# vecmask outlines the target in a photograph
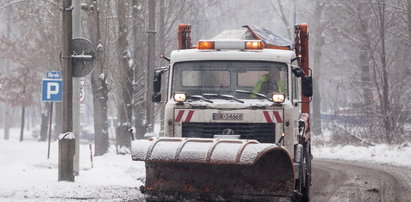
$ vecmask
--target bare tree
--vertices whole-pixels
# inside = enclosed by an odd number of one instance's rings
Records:
[[[97,57],[96,66],[94,70],[91,74],[91,83],[93,95],[94,119],[95,145],[95,156],[99,156],[107,153],[109,146],[108,123],[107,117],[108,89],[108,85],[106,81],[107,74],[103,60],[103,48],[100,29],[100,1],[95,0],[91,0],[88,5],[87,13],[88,15],[88,31],[90,36],[91,42],[97,46]]]
[[[118,118],[119,126],[117,126],[116,138],[116,142],[117,146],[122,147],[130,147],[130,134],[129,129],[131,128],[132,116],[132,95],[133,91],[132,84],[134,72],[133,74],[131,55],[129,48],[129,43],[127,38],[128,32],[127,21],[126,17],[129,11],[124,0],[117,2],[117,12],[118,28],[117,51],[117,57],[119,64],[119,73],[121,76],[121,99],[119,103],[118,112]]]
[[[292,33],[293,25],[289,21],[290,18],[285,14],[285,10],[281,1],[275,1],[277,2],[276,4],[274,0],[271,0],[271,2],[273,6],[273,8],[277,15],[279,16],[287,31],[287,35],[288,37],[292,37]]]
[[[54,3],[46,0],[36,1],[37,2],[27,1],[9,1],[0,4],[0,9],[8,12],[6,21],[9,32],[13,24],[13,34],[8,34],[5,36],[0,36],[1,43],[0,48],[5,50],[1,52],[0,57],[4,57],[8,64],[14,68],[29,68],[36,71],[32,72],[35,79],[31,82],[35,81],[39,82],[40,73],[42,72],[59,69],[59,59],[58,59],[60,39],[55,33],[60,29],[58,18],[60,12]],[[48,124],[49,107],[45,107],[38,99],[34,99],[30,106],[25,106],[21,116],[25,118],[26,110],[32,111],[36,114],[41,113],[42,128],[41,129],[40,140],[45,140]],[[39,98],[39,90],[31,91],[33,87],[27,86],[21,86],[19,91],[32,94],[34,98]],[[30,116],[31,122],[35,122],[38,120],[37,116]],[[9,71],[5,75],[15,74],[15,71]],[[40,83],[28,84],[34,85],[38,87]],[[5,124],[7,125],[5,132],[7,133],[9,124]],[[25,125],[21,118],[21,126]],[[21,130],[21,138],[24,135]],[[10,75],[13,77],[16,75]]]
[[[136,129],[135,133],[137,138],[140,139],[144,138],[144,135],[147,131],[146,110],[145,99],[147,99],[147,95],[145,93],[146,84],[145,79],[145,73],[146,49],[143,48],[147,46],[146,45],[145,40],[142,40],[145,35],[145,22],[143,14],[145,10],[145,1],[139,0],[133,0],[132,5],[133,11],[132,9],[133,21],[132,25],[133,35],[133,46],[134,44],[133,59],[134,76],[133,83],[133,108],[135,119],[134,125]]]
[[[322,100],[321,89],[322,85],[321,80],[321,75],[323,67],[323,58],[324,48],[327,44],[326,34],[332,29],[334,24],[335,24],[333,19],[335,18],[331,9],[333,6],[333,1],[317,0],[313,2],[313,8],[311,30],[313,42],[311,46],[311,50],[313,61],[313,87],[314,85],[313,94],[314,94],[312,104],[313,109],[312,112],[312,130],[314,134],[322,134],[322,125],[321,112]]]
[[[340,31],[340,34],[360,48],[361,52],[361,56],[367,58],[369,67],[369,72],[367,72],[367,64],[363,61],[362,73],[370,75],[374,96],[372,108],[368,108],[368,116],[373,118],[372,131],[389,143],[394,143],[399,141],[403,135],[403,127],[407,117],[407,109],[409,106],[406,93],[409,85],[406,78],[402,77],[401,67],[406,64],[407,56],[403,53],[406,49],[401,43],[404,37],[398,35],[400,28],[404,24],[398,23],[399,16],[398,7],[394,5],[395,1],[379,0],[365,0],[361,1],[352,1],[342,4],[342,7],[351,24],[347,24],[347,29],[357,28],[355,32]],[[363,94],[369,94],[368,91]]]
[[[2,92],[0,96],[0,100],[7,103],[12,106],[20,106],[22,111],[21,118],[20,137],[20,141],[24,140],[25,115],[26,107],[34,104],[33,100],[34,94],[37,90],[38,83],[40,83],[38,76],[34,71],[34,70],[29,67],[22,67],[17,69],[15,74],[10,75],[6,76],[0,76],[0,88]]]

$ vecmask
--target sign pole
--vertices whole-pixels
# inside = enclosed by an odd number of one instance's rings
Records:
[[[48,137],[48,150],[47,159],[51,158],[50,157],[50,152],[51,136],[52,125],[53,111],[53,102],[51,102],[50,112],[49,119],[49,129],[48,134],[49,132]]]

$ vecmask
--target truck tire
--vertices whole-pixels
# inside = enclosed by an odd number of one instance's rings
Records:
[[[302,185],[302,196],[303,194],[302,202],[309,202],[310,200],[310,196],[311,178],[311,161],[312,157],[311,152],[311,147],[310,140],[305,144],[304,145],[304,162],[305,166],[304,175],[304,181]]]

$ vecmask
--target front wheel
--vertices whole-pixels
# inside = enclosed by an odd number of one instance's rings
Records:
[[[310,196],[311,178],[311,159],[312,161],[311,146],[310,141],[307,141],[304,145],[304,180],[302,184],[302,193],[303,197],[301,201],[304,202],[309,202],[310,200]]]

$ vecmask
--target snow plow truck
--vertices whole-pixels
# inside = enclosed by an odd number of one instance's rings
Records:
[[[310,123],[309,116],[312,91],[312,79],[309,65],[308,24],[295,25],[295,39],[293,43],[274,34],[266,29],[254,26],[244,26],[244,32],[239,39],[221,39],[201,40],[193,47],[191,43],[191,25],[179,25],[178,32],[179,49],[172,51],[170,58],[162,56],[169,61],[169,66],[154,70],[152,102],[165,102],[164,119],[164,134],[160,137],[154,137],[142,140],[133,140],[131,145],[132,161],[145,161],[146,173],[145,185],[140,188],[149,201],[309,201],[310,195],[311,169]],[[167,81],[166,98],[161,98],[161,78],[167,75]]]

